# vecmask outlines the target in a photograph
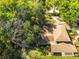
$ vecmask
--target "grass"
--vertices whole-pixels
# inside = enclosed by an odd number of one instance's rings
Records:
[[[56,56],[42,56],[41,59],[79,59],[79,57],[68,57]]]

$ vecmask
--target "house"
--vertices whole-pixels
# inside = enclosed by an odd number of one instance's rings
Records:
[[[53,24],[54,26],[53,28],[52,26],[53,32],[51,32],[47,29],[49,29],[49,26],[44,26],[43,28],[44,32],[42,36],[42,39],[48,42],[46,44],[44,41],[44,44],[43,44],[43,40],[41,43],[42,45],[45,45],[48,44],[50,47],[51,54],[55,55],[66,56],[73,56],[77,53],[77,49],[76,48],[73,44],[71,39],[68,34],[67,30],[70,30],[71,29],[69,25],[64,22],[62,22],[58,20],[55,18],[54,17],[55,21],[54,19],[55,23]],[[41,40],[40,39],[40,41],[41,41]]]
[[[63,25],[57,25],[55,29],[54,28],[53,33],[51,33],[45,29],[46,32],[43,34],[43,39],[47,41],[48,39],[48,44],[50,44],[50,49],[52,55],[53,52],[53,55],[68,56],[74,56],[77,52],[77,50],[75,46],[73,45],[71,40],[68,34],[65,26]]]
[[[73,45],[64,43],[60,43],[60,44],[51,45],[51,53],[52,51],[53,55],[64,56],[74,56],[77,52],[76,47]]]
[[[57,25],[53,32],[53,36],[55,41],[58,43],[63,43],[61,42],[66,43],[71,43],[71,39],[70,39],[65,26],[63,25]]]

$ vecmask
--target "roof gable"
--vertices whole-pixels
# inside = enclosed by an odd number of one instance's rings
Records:
[[[54,52],[77,52],[76,47],[74,45],[62,43],[60,44],[51,45],[51,51]]]
[[[71,41],[67,32],[66,27],[65,29],[64,25],[58,25],[54,31],[53,33],[54,37],[54,40],[57,41]]]

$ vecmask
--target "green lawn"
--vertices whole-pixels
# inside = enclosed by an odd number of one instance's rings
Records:
[[[68,57],[56,56],[42,56],[41,59],[79,59],[79,57]]]

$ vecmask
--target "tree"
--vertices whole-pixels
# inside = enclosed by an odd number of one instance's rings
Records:
[[[59,15],[62,19],[63,20],[67,22],[68,24],[72,25],[76,23],[79,17],[79,6],[78,8],[79,4],[79,0],[45,0],[47,8],[50,9],[51,6],[54,5],[56,6],[59,11],[60,15]]]
[[[64,0],[66,1],[61,0],[61,2],[59,2],[59,4],[58,8],[60,11],[60,15],[64,21],[65,21],[69,24],[71,25],[77,22],[77,18],[79,17],[79,10],[78,12],[79,8],[78,5],[79,7],[79,1],[77,0]]]
[[[14,50],[18,50],[15,48],[28,48],[31,46],[29,45],[37,46],[37,41],[40,37],[40,30],[43,24],[44,24],[43,20],[44,22],[44,12],[42,2],[42,0],[4,0],[6,1],[0,0],[0,43],[1,41],[3,45],[1,46],[0,47],[0,52],[2,55],[6,55],[9,50],[11,52],[9,49],[10,47],[10,49],[13,48]],[[5,52],[1,51],[4,49]],[[10,53],[12,54],[14,52]],[[8,59],[7,57],[6,59]],[[8,48],[8,51],[7,50]]]

